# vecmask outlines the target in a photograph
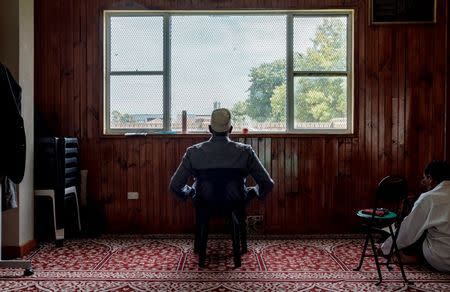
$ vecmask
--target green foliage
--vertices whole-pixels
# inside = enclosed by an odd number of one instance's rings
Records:
[[[235,104],[234,105],[230,110],[232,115],[233,120],[233,124],[237,124],[242,125],[245,121],[247,117],[248,102],[247,101],[240,101]]]
[[[271,118],[273,122],[282,122],[286,121],[286,84],[282,84],[274,89],[274,93],[270,99],[271,103],[271,110],[272,108]]]
[[[111,114],[112,118],[112,122],[116,124],[121,123],[134,123],[135,121],[134,117],[128,113],[122,114],[121,113],[117,111],[113,111]]]
[[[294,102],[295,110],[295,120],[305,122],[327,122],[336,117],[345,117],[346,113],[346,79],[342,77],[298,77],[295,82]],[[346,28],[344,24],[341,20],[333,18],[325,18],[322,24],[319,25],[313,40],[313,47],[307,49],[307,53],[305,57],[296,62],[301,70],[328,71],[337,71],[346,69]]]
[[[126,113],[122,115],[121,122],[124,123],[134,123],[135,121],[134,117],[131,115],[127,113]]]
[[[249,89],[249,96],[247,110],[247,114],[253,119],[259,122],[263,122],[269,120],[271,117],[271,103],[270,98],[272,95],[275,88],[285,82],[286,68],[286,60],[277,60],[271,63],[265,63],[257,67],[252,68],[249,76],[252,84]]]
[[[119,123],[121,116],[120,112],[116,111],[113,111],[111,114],[111,121],[115,124]]]
[[[295,68],[300,68],[300,70],[331,71],[345,70],[346,66],[346,26],[340,19],[334,18],[325,18],[323,22],[318,27],[314,37],[312,40],[313,46],[308,48],[305,58],[298,59]]]
[[[346,83],[345,78],[337,77],[316,77],[312,78],[299,78],[298,82],[296,82],[296,89],[294,97],[295,117],[297,121],[306,122],[327,122],[336,117],[344,117],[346,113]]]
[[[234,116],[242,119],[246,114],[254,120],[261,122],[267,121],[282,122],[286,120],[286,64],[285,60],[276,60],[271,63],[265,63],[251,69],[250,78],[252,83],[249,89],[249,97],[246,101],[236,104],[232,111]],[[327,122],[334,118],[346,116],[346,77],[308,77],[304,76],[294,79],[294,112],[296,121],[307,122]],[[347,51],[346,40],[346,25],[338,18],[326,18],[318,27],[312,40],[312,47],[308,48],[304,56],[298,52],[294,52],[294,69],[302,71],[336,71],[345,70],[347,60],[346,55]]]

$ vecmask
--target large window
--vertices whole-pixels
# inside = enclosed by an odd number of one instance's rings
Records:
[[[181,131],[182,110],[187,112],[187,128],[189,132],[207,132],[210,115],[214,108],[227,107],[232,111],[234,129],[248,128],[251,132],[326,133],[353,133],[353,80],[352,11],[327,11],[262,12],[194,12],[190,13],[130,12],[105,11],[105,75],[104,124],[106,133]]]

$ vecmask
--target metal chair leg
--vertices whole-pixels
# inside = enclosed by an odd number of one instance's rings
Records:
[[[201,226],[199,218],[196,218],[195,232],[194,235],[194,253],[198,254],[199,253],[200,237]]]
[[[78,230],[78,232],[81,232],[81,222],[80,211],[78,199],[78,195],[76,191],[75,192],[75,198],[76,208],[77,216],[77,220],[78,226],[77,224]]]
[[[381,271],[380,264],[378,260],[378,256],[377,254],[375,245],[374,240],[370,233],[369,232],[371,245],[372,248],[373,256],[375,260],[376,265],[379,278],[379,281],[374,285],[380,285],[382,281],[382,276]]]
[[[208,224],[206,223],[201,223],[199,235],[199,267],[205,267],[206,257],[207,242],[208,234]]]
[[[393,269],[390,265],[392,257],[394,250],[394,244],[392,244],[388,255],[387,258],[386,265],[389,271]],[[389,224],[389,236],[393,238],[393,242],[394,240],[395,242],[394,235],[391,224],[390,226]]]
[[[241,211],[238,218],[239,220],[240,237],[241,245],[241,254],[243,254],[247,253],[248,249],[247,240],[247,225],[245,219],[245,210],[243,211]]]
[[[398,233],[399,227],[397,230],[394,235],[394,233],[390,225],[389,227],[393,241],[391,249],[391,253],[393,251],[395,254],[397,258],[398,263],[401,271],[402,277],[404,281],[407,285],[413,285],[413,282],[407,280],[400,254],[400,252],[396,243],[397,235],[398,237]]]
[[[232,218],[232,237],[233,253],[235,268],[237,268],[241,266],[240,245],[240,226],[239,221],[235,214],[233,213],[231,214]]]
[[[361,255],[360,262],[359,260],[359,265],[353,270],[355,271],[359,271],[362,266],[364,260],[365,254],[366,256],[366,251],[369,239],[369,233],[366,234],[366,239],[364,244],[363,251]]]

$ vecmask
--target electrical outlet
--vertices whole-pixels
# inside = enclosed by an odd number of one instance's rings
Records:
[[[137,200],[139,197],[139,193],[137,192],[128,192],[127,194],[127,198],[130,200]]]

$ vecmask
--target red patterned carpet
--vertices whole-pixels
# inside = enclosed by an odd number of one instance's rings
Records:
[[[352,271],[358,261],[363,240],[343,238],[337,239],[265,239],[249,240],[249,252],[242,257],[242,268],[233,269],[231,243],[228,237],[221,239],[216,237],[209,240],[207,266],[203,269],[198,269],[196,256],[193,252],[192,238],[179,236],[106,236],[94,239],[66,240],[64,247],[58,249],[51,243],[45,244],[28,257],[32,260],[35,275],[23,278],[21,269],[0,269],[0,291],[395,291],[450,291],[450,274],[437,273],[418,266],[406,266],[407,276],[415,284],[405,288],[397,267],[390,272],[383,266],[384,281],[379,288],[373,284],[377,281],[377,274],[371,259],[367,260],[360,272]]]

